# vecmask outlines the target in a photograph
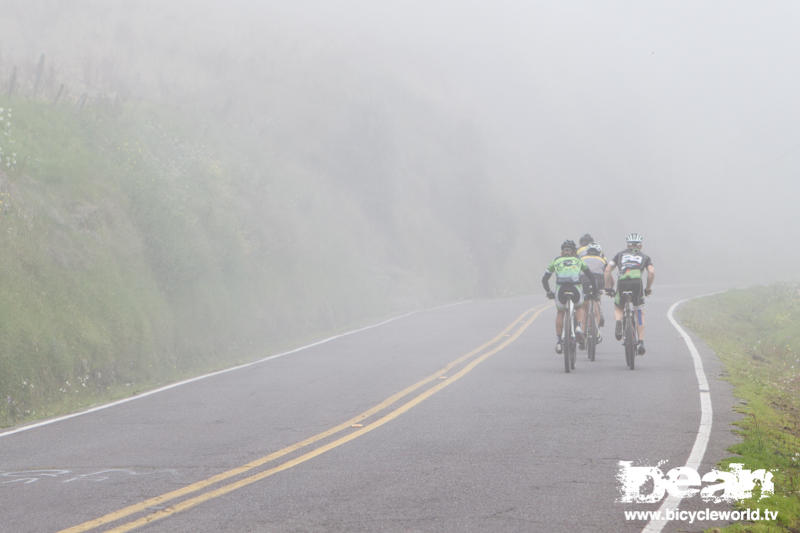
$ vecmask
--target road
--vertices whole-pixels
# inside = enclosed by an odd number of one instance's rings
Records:
[[[593,363],[580,351],[575,373],[564,374],[562,358],[554,352],[554,308],[542,296],[468,302],[419,312],[275,359],[191,383],[93,413],[0,437],[0,531],[347,531],[580,531],[639,532],[647,521],[625,519],[624,510],[655,510],[658,505],[620,504],[619,460],[668,469],[685,464],[697,436],[701,413],[695,368],[685,342],[666,318],[668,307],[678,300],[705,292],[701,287],[659,286],[647,303],[647,355],[638,358],[636,371],[626,369],[621,345],[614,341],[610,300],[603,302],[609,325]],[[710,470],[734,441],[731,429],[733,398],[714,355],[698,341],[714,409],[711,437],[699,473]],[[663,531],[700,531],[712,523],[670,522]],[[685,506],[703,508],[706,504],[685,500]]]

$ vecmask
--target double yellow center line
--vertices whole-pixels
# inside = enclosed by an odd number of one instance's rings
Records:
[[[528,309],[494,338],[477,348],[449,363],[443,368],[350,419],[334,427],[241,466],[175,490],[118,510],[97,518],[63,530],[59,533],[71,533],[86,532],[143,512],[152,511],[139,518],[119,525],[109,530],[116,533],[128,531],[192,508],[202,503],[229,493],[305,462],[355,439],[391,421],[470,372],[477,365],[515,341],[548,306]],[[254,470],[287,455],[337,434],[347,430],[354,430],[303,454],[270,468],[214,488],[212,486]],[[385,410],[412,393],[436,380],[436,384],[366,425],[362,424],[367,419]],[[199,494],[164,507],[166,503],[198,492]],[[468,361],[463,367],[452,375],[447,374]]]

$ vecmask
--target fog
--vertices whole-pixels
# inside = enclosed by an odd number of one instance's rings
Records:
[[[530,276],[533,289],[546,261],[557,254],[560,241],[591,232],[610,255],[622,248],[627,231],[641,232],[658,271],[657,284],[717,280],[739,283],[799,278],[792,267],[800,261],[795,207],[800,189],[796,178],[800,164],[800,67],[795,56],[800,48],[800,4],[789,0],[760,3],[734,1],[668,2],[397,1],[197,2],[96,1],[4,2],[0,23],[0,72],[5,80],[12,64],[34,64],[43,52],[74,91],[159,99],[215,116],[250,133],[278,155],[285,145],[313,160],[319,173],[341,176],[340,186],[354,188],[380,206],[385,188],[374,185],[375,174],[421,174],[428,180],[446,179],[449,188],[467,166],[474,171],[454,182],[473,192],[458,191],[448,209],[464,209],[452,218],[469,219],[479,197],[493,204],[489,213],[501,213],[492,242],[502,247],[512,276]],[[416,145],[446,143],[449,137],[455,143],[440,151],[450,158],[427,167]]]

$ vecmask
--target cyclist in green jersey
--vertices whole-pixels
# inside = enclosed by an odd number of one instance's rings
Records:
[[[555,258],[547,267],[542,279],[542,283],[548,298],[556,300],[557,313],[555,326],[557,337],[556,352],[561,354],[563,347],[562,330],[567,301],[567,296],[562,294],[564,289],[568,287],[573,289],[573,293],[577,294],[577,298],[573,300],[575,306],[578,325],[575,331],[578,342],[583,345],[584,341],[583,328],[585,317],[583,305],[584,301],[580,273],[584,272],[588,274],[594,292],[596,292],[595,281],[588,266],[578,257],[575,243],[571,240],[565,240],[561,246],[561,255]],[[556,293],[550,289],[549,279],[555,272],[556,276]]]

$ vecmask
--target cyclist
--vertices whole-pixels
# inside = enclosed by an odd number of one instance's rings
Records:
[[[580,246],[577,250],[577,255],[582,258],[587,254],[588,248],[589,245],[594,242],[594,238],[589,233],[585,233],[579,240],[579,244]]]
[[[586,247],[586,254],[581,258],[589,268],[595,281],[596,291],[590,292],[590,284],[588,278],[583,277],[583,286],[586,297],[594,299],[597,303],[594,307],[598,327],[604,327],[604,318],[600,304],[600,298],[604,285],[604,272],[608,262],[603,253],[601,243],[594,242]],[[598,343],[603,339],[598,334]]]
[[[565,240],[561,246],[561,255],[555,258],[547,267],[542,279],[542,284],[549,299],[556,299],[557,314],[556,319],[556,330],[557,336],[556,353],[562,353],[563,347],[562,337],[563,323],[566,308],[567,296],[562,293],[566,287],[574,288],[578,296],[573,301],[575,306],[578,325],[575,331],[577,340],[580,344],[584,343],[582,326],[584,322],[583,296],[580,281],[580,272],[590,273],[589,267],[576,255],[577,249],[573,240]],[[554,272],[556,276],[556,292],[550,291],[549,280]],[[595,280],[590,278],[593,290],[595,289]]]
[[[606,267],[605,272],[605,286],[609,295],[614,295],[614,280],[612,274],[615,267],[619,270],[615,302],[615,336],[617,340],[622,340],[622,322],[623,310],[620,298],[621,292],[630,290],[633,294],[632,302],[637,316],[639,342],[637,348],[639,355],[644,355],[645,351],[644,340],[644,315],[643,311],[644,297],[651,295],[654,278],[654,266],[650,257],[642,252],[642,236],[637,233],[631,233],[626,236],[627,249],[616,254]],[[646,287],[642,288],[642,280],[645,273],[647,278]]]

